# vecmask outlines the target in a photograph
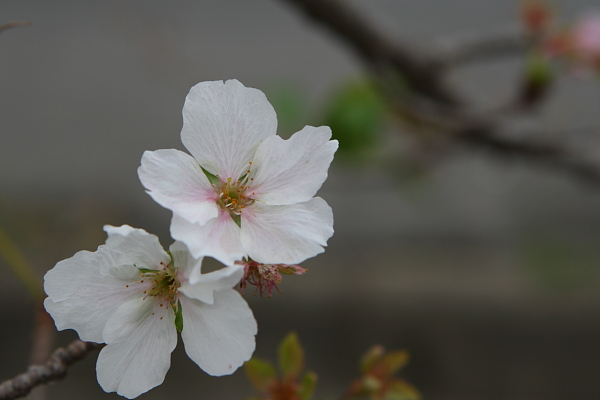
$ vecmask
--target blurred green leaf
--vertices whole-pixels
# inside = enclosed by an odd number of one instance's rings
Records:
[[[255,388],[259,391],[267,391],[273,384],[276,381],[277,377],[276,371],[273,365],[269,362],[254,357],[244,364],[244,369],[247,376]]]
[[[363,356],[360,363],[360,371],[364,374],[369,372],[376,364],[380,362],[382,357],[384,353],[384,348],[379,345],[375,345],[368,350]]]
[[[282,374],[283,380],[290,378],[294,379],[298,377],[304,366],[304,358],[303,351],[301,347],[296,332],[290,332],[279,345],[278,353],[279,357],[279,363]]]
[[[325,115],[325,122],[332,130],[334,139],[338,139],[340,143],[340,151],[355,154],[370,148],[379,141],[385,121],[386,111],[385,104],[376,90],[370,82],[362,80],[360,81],[352,81],[346,84],[334,94]]]
[[[382,361],[383,373],[388,376],[392,376],[408,363],[409,359],[409,355],[407,351],[402,350],[400,351],[396,351],[386,354]]]
[[[313,371],[308,371],[304,376],[301,381],[299,390],[298,394],[302,400],[309,400],[313,397],[317,382],[317,376]]]
[[[421,399],[420,393],[411,385],[404,381],[400,380],[396,380],[391,383],[388,389],[384,400],[417,400]]]

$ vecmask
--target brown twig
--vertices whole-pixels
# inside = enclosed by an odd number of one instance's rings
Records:
[[[1,25],[0,26],[0,33],[6,30],[15,28],[20,27],[30,26],[32,24],[28,21],[14,21],[12,22],[5,23]]]
[[[301,8],[315,20],[320,22],[345,41],[349,45],[365,60],[373,67],[390,64],[404,75],[413,88],[413,89],[426,96],[448,104],[455,104],[459,102],[458,97],[445,86],[439,66],[434,57],[424,52],[395,40],[391,40],[364,19],[360,12],[341,0],[285,0]]]
[[[307,14],[333,31],[370,64],[392,109],[400,115],[408,113],[411,118],[424,120],[447,138],[469,145],[490,150],[497,154],[516,156],[564,171],[600,187],[600,166],[592,163],[567,150],[566,145],[522,139],[527,136],[507,132],[498,116],[487,114],[472,116],[465,104],[457,100],[461,97],[443,82],[446,68],[454,62],[513,51],[527,44],[522,38],[506,36],[493,40],[474,41],[459,51],[460,46],[455,46],[455,53],[449,52],[446,60],[428,55],[420,49],[413,48],[386,37],[378,31],[356,10],[349,3],[342,0],[284,0],[299,7]],[[394,81],[397,77],[394,72],[400,73],[414,91],[408,96],[399,89],[394,90]],[[390,73],[389,66],[395,70]]]
[[[35,305],[35,320],[33,332],[30,360],[31,365],[35,365],[42,364],[49,356],[52,350],[54,338],[56,331],[53,320],[52,319],[43,306],[43,301],[39,300]],[[40,386],[33,391],[29,397],[29,400],[43,400],[47,398],[47,390],[46,386]]]
[[[484,35],[471,35],[466,37],[447,39],[440,45],[439,63],[448,66],[464,63],[469,63],[479,61],[487,61],[499,58],[515,56],[521,56],[529,50],[530,50],[535,42],[535,37],[521,29],[509,29]]]
[[[33,365],[28,367],[27,371],[13,378],[0,383],[0,400],[10,400],[26,396],[33,388],[39,385],[64,378],[68,367],[74,363],[82,359],[93,350],[101,348],[103,344],[84,342],[80,340],[76,340],[64,348],[59,348],[55,350],[46,362],[41,365]]]

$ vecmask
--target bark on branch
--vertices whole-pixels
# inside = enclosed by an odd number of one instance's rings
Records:
[[[82,359],[89,353],[94,350],[101,348],[103,344],[84,342],[80,340],[76,340],[64,348],[59,348],[55,350],[46,362],[41,365],[33,365],[28,367],[27,371],[13,378],[0,383],[0,400],[11,400],[26,396],[32,389],[39,385],[64,378],[69,366]]]

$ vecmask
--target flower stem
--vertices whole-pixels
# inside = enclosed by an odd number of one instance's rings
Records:
[[[39,277],[17,245],[9,236],[0,225],[0,256],[4,259],[6,263],[34,300],[38,300],[44,298],[44,291]]]

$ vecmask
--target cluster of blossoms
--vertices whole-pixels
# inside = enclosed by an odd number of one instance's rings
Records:
[[[546,58],[564,61],[573,66],[579,71],[587,71],[600,73],[600,12],[592,11],[583,15],[570,26],[565,28],[556,28],[551,24],[553,12],[545,2],[537,1],[530,1],[523,6],[522,15],[526,28],[537,38],[538,51]]]
[[[171,234],[175,241],[165,253],[156,236],[126,225],[120,227],[104,226],[109,239],[94,252],[82,251],[59,263],[45,275],[46,307],[59,329],[75,329],[82,340],[105,343],[97,362],[98,380],[103,389],[132,399],[162,383],[170,364],[170,354],[175,347],[179,330],[188,356],[210,375],[229,375],[250,358],[254,350],[257,325],[250,308],[233,287],[239,283],[242,290],[248,284],[256,285],[259,292],[271,295],[284,274],[302,274],[306,270],[295,265],[322,252],[333,232],[332,210],[323,199],[314,196],[324,181],[338,144],[327,127],[306,127],[286,141],[276,135],[277,122],[274,110],[261,91],[245,87],[236,80],[200,83],[192,88],[186,99],[183,111],[182,141],[192,155],[173,149],[145,152],[138,172],[142,183],[155,201],[173,211]],[[205,256],[214,257],[225,265],[222,269],[202,274],[201,263]]]

